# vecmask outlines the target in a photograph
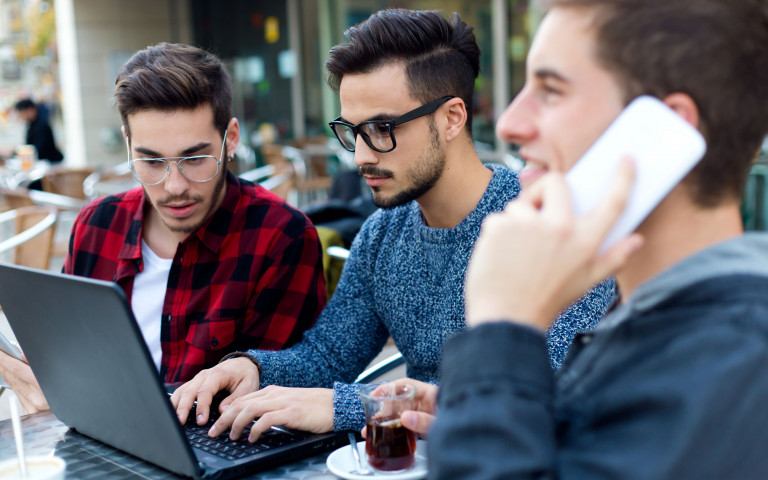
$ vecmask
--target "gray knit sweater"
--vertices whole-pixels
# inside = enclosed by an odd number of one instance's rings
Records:
[[[334,387],[334,426],[336,430],[359,429],[364,425],[364,415],[358,393],[360,385],[350,384],[382,349],[390,335],[406,360],[407,376],[437,384],[442,345],[447,338],[465,328],[463,288],[466,267],[483,219],[489,213],[502,210],[506,203],[519,193],[519,184],[514,173],[500,166],[489,166],[494,173],[486,192],[474,210],[458,225],[451,229],[430,228],[424,224],[418,204],[414,202],[391,209],[380,209],[368,219],[355,239],[335,293],[312,329],[305,333],[301,342],[283,351],[248,351],[262,363],[261,387],[273,384],[298,387]],[[558,367],[575,333],[593,327],[609,305],[613,296],[613,281],[598,286],[561,315],[551,330],[548,340],[553,367]]]

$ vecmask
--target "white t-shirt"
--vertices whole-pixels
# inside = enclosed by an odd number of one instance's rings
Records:
[[[132,309],[157,369],[160,369],[162,353],[160,337],[162,321],[162,311],[167,289],[168,278],[173,259],[167,259],[157,256],[142,239],[141,246],[143,261],[143,271],[135,276],[131,300]]]

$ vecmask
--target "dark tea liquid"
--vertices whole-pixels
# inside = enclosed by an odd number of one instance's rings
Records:
[[[400,419],[376,419],[367,425],[366,446],[366,451],[369,458],[369,464],[377,470],[393,472],[408,469],[413,465],[416,442],[414,433],[402,426]]]

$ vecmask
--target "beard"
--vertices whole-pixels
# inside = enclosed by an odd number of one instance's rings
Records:
[[[402,205],[419,198],[430,190],[442,176],[445,167],[446,155],[440,143],[440,137],[433,119],[430,119],[429,125],[430,133],[430,144],[420,155],[413,166],[406,171],[405,178],[410,181],[410,185],[389,197],[384,196],[378,187],[372,187],[372,199],[375,205],[380,208],[389,209]],[[360,167],[361,173],[375,174],[375,172]]]
[[[208,209],[202,219],[198,222],[194,224],[171,225],[161,214],[159,216],[164,225],[172,232],[189,234],[194,232],[199,229],[201,225],[211,217],[215,209],[218,209],[217,201],[226,185],[226,168],[221,170],[219,177],[212,181],[216,182],[209,201]],[[156,207],[164,206],[176,202],[201,202],[205,199],[198,195],[193,196],[185,195],[167,197],[160,201],[156,202]],[[147,194],[145,189],[145,197],[150,198]]]

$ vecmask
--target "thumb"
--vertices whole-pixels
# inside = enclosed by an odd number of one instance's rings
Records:
[[[422,436],[426,436],[435,418],[433,415],[426,413],[413,411],[409,410],[402,413],[401,416],[401,421],[403,425],[410,430]]]

